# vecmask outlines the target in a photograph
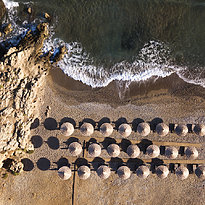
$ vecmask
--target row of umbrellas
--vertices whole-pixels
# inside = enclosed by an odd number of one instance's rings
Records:
[[[96,171],[98,176],[102,179],[106,179],[110,176],[111,172],[111,169],[106,165],[102,165],[98,167],[97,171]],[[118,168],[117,171],[118,177],[125,180],[128,179],[131,175],[131,171],[128,166],[123,165]],[[91,174],[91,171],[89,167],[85,165],[83,165],[79,167],[77,171],[79,178],[85,180],[89,178]],[[150,169],[145,165],[141,165],[136,169],[136,173],[139,178],[146,179],[150,174]],[[66,180],[70,178],[72,174],[72,172],[70,168],[66,166],[62,166],[58,171],[58,174],[61,179]],[[181,166],[176,169],[175,173],[179,179],[183,180],[189,177],[189,172],[188,168],[184,166]],[[159,178],[163,179],[167,177],[169,173],[169,168],[165,165],[161,165],[156,168],[156,174]],[[195,171],[196,177],[204,179],[205,177],[205,166],[200,166],[199,165]]]
[[[68,146],[68,150],[71,156],[78,156],[80,155],[82,151],[82,147],[80,143],[78,142],[73,142]],[[101,147],[100,145],[96,143],[93,143],[88,146],[88,153],[90,157],[99,157],[101,154]],[[151,158],[155,158],[159,156],[160,154],[160,150],[159,146],[155,145],[149,145],[146,150],[146,154]],[[140,154],[140,147],[139,149],[138,145],[132,144],[127,147],[127,153],[130,158],[135,158],[139,156]],[[110,156],[111,157],[118,157],[120,153],[120,149],[119,145],[115,144],[110,144],[107,148],[107,152]],[[165,152],[165,156],[170,159],[174,159],[177,158],[178,154],[178,149],[170,146],[171,147],[166,147]],[[186,157],[189,159],[196,159],[198,156],[198,152],[196,148],[194,147],[186,147],[185,152]]]
[[[91,136],[94,132],[94,128],[92,124],[87,122],[85,122],[81,125],[80,130],[83,136]],[[145,122],[143,122],[138,124],[137,128],[137,132],[142,136],[146,136],[150,134],[151,129],[149,124]],[[74,127],[72,123],[68,122],[66,122],[61,125],[60,129],[63,135],[68,136],[72,135],[74,131]],[[132,130],[131,126],[129,124],[123,123],[118,127],[118,131],[122,137],[127,137],[131,134]],[[103,123],[100,127],[100,131],[103,136],[107,137],[111,135],[113,131],[113,126],[109,123]],[[169,132],[169,126],[164,123],[159,123],[156,127],[156,131],[159,136],[166,136]],[[188,127],[185,125],[181,124],[175,127],[175,133],[180,136],[185,136],[188,132]],[[196,124],[193,129],[194,133],[195,133],[200,136],[204,136],[205,134],[205,125],[203,124]]]

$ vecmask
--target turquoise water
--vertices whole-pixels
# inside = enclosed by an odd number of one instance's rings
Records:
[[[37,0],[29,4],[33,9],[33,16],[29,18],[27,14],[23,11],[26,1],[21,0],[17,15],[19,27],[26,20],[30,22],[46,21],[41,15],[45,12],[49,13],[52,18],[50,22],[55,33],[51,40],[47,44],[48,47],[55,42],[60,42],[66,44],[70,52],[68,56],[59,65],[64,71],[68,75],[74,78],[92,86],[104,86],[112,80],[145,80],[154,75],[164,77],[174,72],[187,81],[194,83],[203,85],[205,75],[203,74],[205,65],[205,1],[199,0],[125,0]]]

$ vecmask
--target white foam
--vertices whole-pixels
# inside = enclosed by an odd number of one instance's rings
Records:
[[[3,0],[4,3],[7,9],[10,10],[14,8],[14,7],[18,7],[19,5],[19,3],[14,1],[8,0]]]

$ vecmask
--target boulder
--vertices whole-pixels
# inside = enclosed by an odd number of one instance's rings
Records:
[[[4,15],[6,11],[5,5],[4,4],[2,0],[0,0],[0,21],[1,19]]]

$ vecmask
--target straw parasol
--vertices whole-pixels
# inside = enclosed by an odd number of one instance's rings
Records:
[[[132,130],[132,127],[131,129],[130,125],[123,123],[125,124],[121,124],[118,129],[118,131],[123,137],[127,137],[131,134]]]
[[[106,179],[110,176],[111,172],[111,171],[109,167],[105,165],[100,165],[102,166],[98,167],[97,172],[98,176],[102,179]]]
[[[180,136],[184,136],[188,133],[188,129],[186,125],[178,125],[175,129],[176,134]]]
[[[156,127],[156,132],[157,132],[159,136],[166,136],[169,132],[169,127],[164,123],[159,123]]]
[[[100,127],[100,132],[106,137],[110,136],[112,134],[113,130],[113,126],[109,123],[103,123]]]
[[[147,166],[143,165],[142,165],[138,167],[136,171],[137,176],[143,179],[145,179],[149,176],[150,172],[149,168]]]
[[[173,159],[177,158],[178,154],[178,150],[174,147],[167,147],[165,150],[165,156],[170,159]]]
[[[198,152],[196,148],[194,147],[187,147],[185,151],[185,156],[186,154],[187,158],[192,159],[196,159],[198,156]]]
[[[160,150],[158,146],[156,145],[150,145],[149,147],[148,145],[146,152],[149,156],[149,157],[154,158],[160,155]]]
[[[116,144],[111,144],[107,147],[107,151],[108,153],[111,157],[117,157],[120,153],[120,147]]]
[[[195,171],[196,176],[201,179],[205,179],[205,166],[201,165],[200,167],[199,165]]]
[[[61,179],[66,180],[68,180],[71,176],[72,175],[71,170],[69,167],[65,166],[61,167],[58,171],[58,175]]]
[[[138,146],[136,145],[129,145],[127,148],[127,154],[128,154],[130,158],[135,158],[139,156],[140,152],[140,150]]]
[[[168,167],[164,165],[161,165],[156,168],[156,173],[159,178],[163,179],[167,177],[169,173]]]
[[[69,146],[68,149],[71,155],[74,156],[78,156],[82,151],[82,147],[80,143],[76,142],[72,142]]]
[[[147,136],[150,132],[150,125],[148,123],[144,122],[143,122],[139,124],[137,128],[138,133],[142,136]]]
[[[177,168],[176,172],[175,172],[178,178],[182,180],[186,179],[187,177],[188,179],[189,174],[189,170],[185,167],[183,166],[181,166]]]
[[[94,130],[94,128],[92,124],[90,123],[83,123],[80,128],[80,130],[82,134],[82,135],[87,136],[89,136],[93,134]]]
[[[194,127],[194,131],[197,135],[201,136],[204,136],[205,134],[205,125],[203,124],[196,124]]]
[[[129,178],[131,174],[131,173],[130,169],[126,166],[122,166],[118,168],[117,173],[120,178],[125,180]]]
[[[79,178],[85,180],[89,178],[91,173],[90,172],[90,168],[87,166],[84,165],[79,167],[77,173],[78,171],[78,174]]]
[[[70,122],[66,122],[62,124],[60,128],[61,133],[65,136],[69,136],[73,134],[74,130],[74,128],[73,124],[69,123]]]
[[[98,143],[94,143],[90,145],[89,144],[88,151],[88,152],[91,157],[96,157],[100,156],[101,152],[101,148],[100,145],[96,144]]]

